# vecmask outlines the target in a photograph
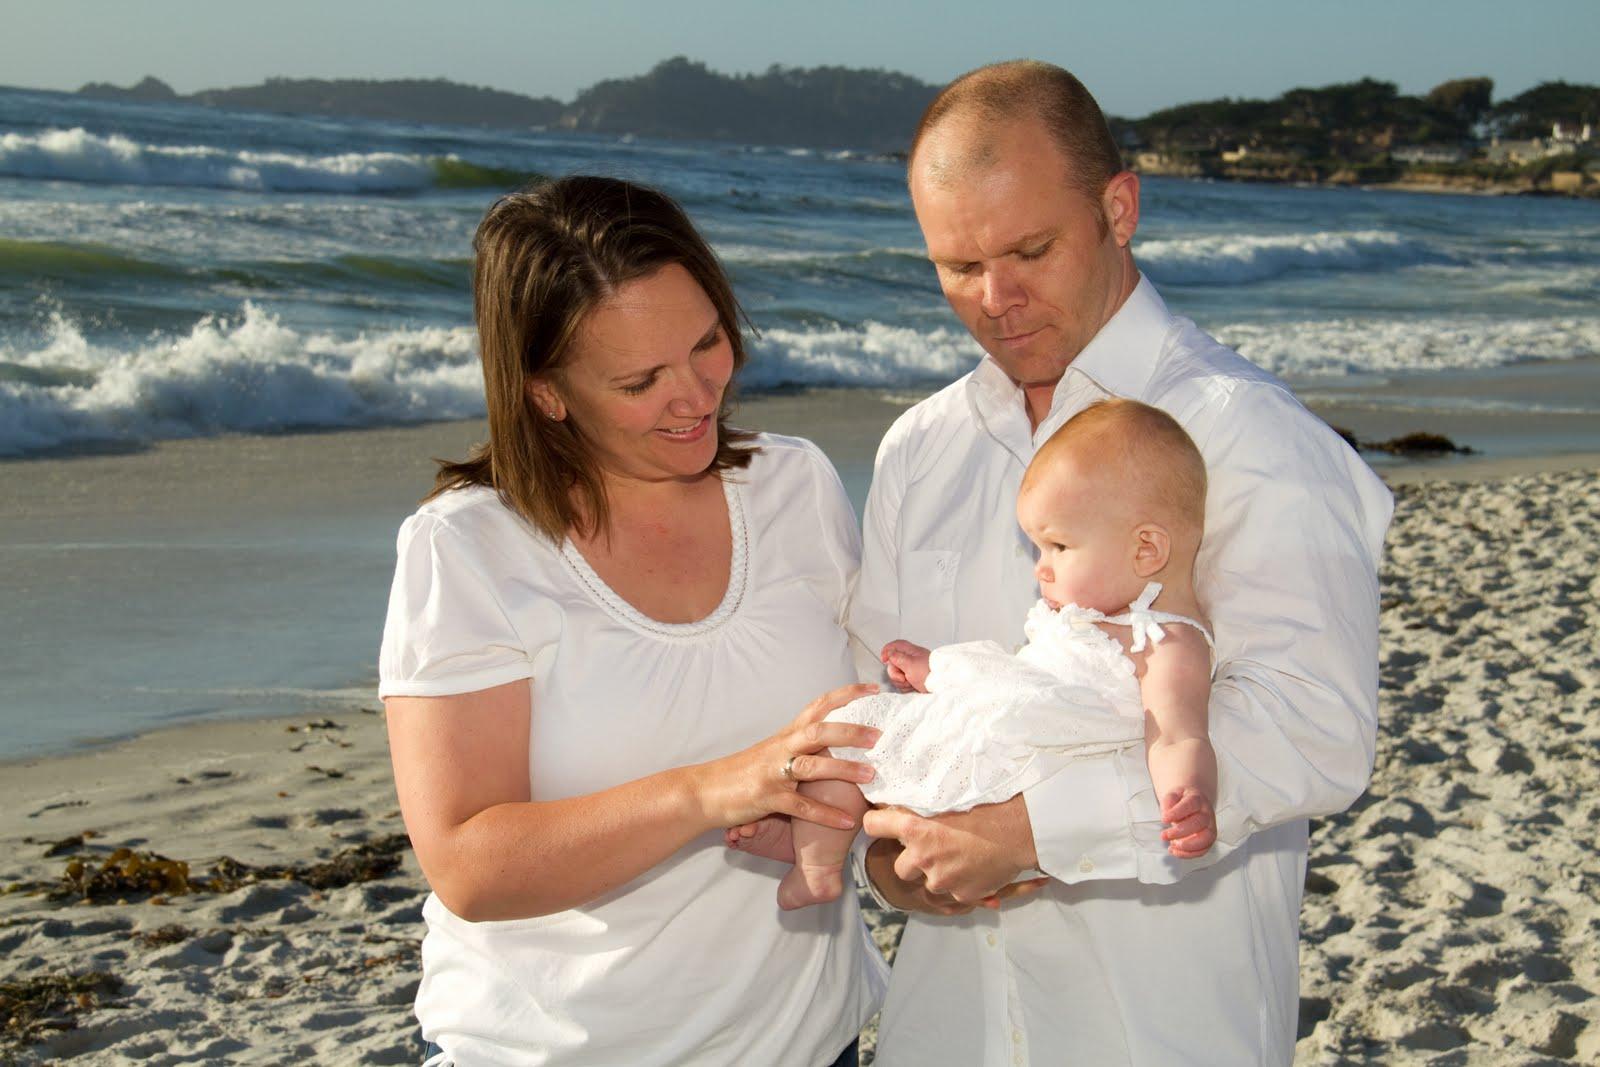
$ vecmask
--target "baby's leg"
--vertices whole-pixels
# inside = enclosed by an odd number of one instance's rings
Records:
[[[778,901],[782,909],[791,910],[836,899],[842,894],[843,867],[857,830],[836,830],[797,818],[792,821],[793,846],[796,858],[794,866],[781,882],[778,889]],[[800,793],[853,815],[858,821],[869,805],[857,786],[836,779],[801,783]]]

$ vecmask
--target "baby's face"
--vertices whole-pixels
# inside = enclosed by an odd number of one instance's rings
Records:
[[[1109,507],[1105,492],[1097,493],[1092,479],[1048,474],[1019,493],[1017,509],[1019,523],[1040,552],[1035,571],[1042,598],[1055,609],[1069,602],[1108,614],[1119,612],[1138,596],[1144,584],[1133,570],[1134,539],[1131,525],[1118,508]]]

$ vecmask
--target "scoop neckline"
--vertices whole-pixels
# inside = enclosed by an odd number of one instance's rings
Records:
[[[705,636],[718,630],[738,611],[745,594],[748,570],[748,537],[741,497],[736,482],[724,475],[721,480],[730,528],[731,547],[728,580],[722,599],[712,611],[701,619],[683,623],[664,622],[646,615],[613,590],[596,572],[569,537],[563,538],[561,549],[562,558],[592,599],[614,619],[641,633],[663,639],[692,639]]]

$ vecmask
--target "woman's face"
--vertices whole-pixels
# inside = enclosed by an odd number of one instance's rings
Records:
[[[612,297],[596,307],[581,324],[560,373],[532,386],[541,410],[574,420],[594,449],[602,470],[612,480],[657,481],[698,476],[708,470],[718,450],[717,417],[734,365],[733,349],[712,302],[692,275],[681,265],[672,264],[621,286]]]

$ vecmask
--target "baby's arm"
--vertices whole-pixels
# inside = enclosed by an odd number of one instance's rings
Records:
[[[930,650],[904,640],[895,640],[884,646],[880,657],[887,669],[891,682],[902,692],[910,691],[927,692],[926,681],[930,671]]]
[[[1209,649],[1201,633],[1182,624],[1167,624],[1165,638],[1146,652],[1140,691],[1146,712],[1147,760],[1166,829],[1163,834],[1172,854],[1182,859],[1202,856],[1216,840],[1215,798],[1217,794],[1217,763],[1208,732],[1208,704],[1211,684]]]

